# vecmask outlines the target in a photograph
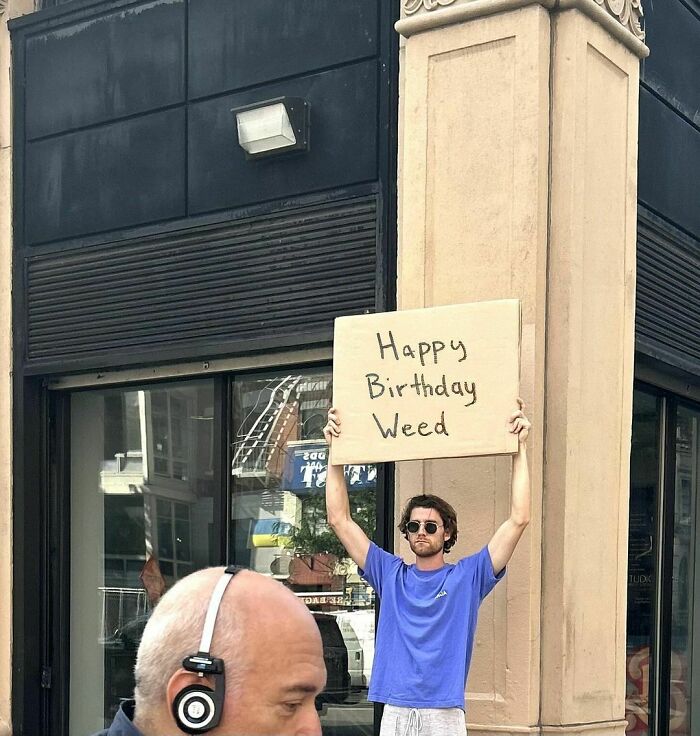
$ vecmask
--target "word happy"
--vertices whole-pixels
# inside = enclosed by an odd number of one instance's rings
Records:
[[[438,340],[428,341],[419,341],[414,348],[411,344],[402,345],[400,352],[392,333],[389,329],[388,336],[388,340],[383,343],[381,333],[376,333],[380,352],[381,359],[385,360],[385,355],[390,350],[396,361],[400,361],[401,357],[415,359],[417,356],[420,361],[421,366],[425,367],[426,363],[426,356],[432,356],[433,364],[437,364],[439,359],[439,354],[448,348],[460,355],[458,362],[462,362],[466,359],[467,355],[466,347],[461,339],[457,341],[451,340],[449,346],[445,342]]]

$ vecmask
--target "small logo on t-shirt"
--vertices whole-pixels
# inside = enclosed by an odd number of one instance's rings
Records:
[[[442,590],[441,592],[436,595],[436,599],[447,595],[447,591],[446,590]]]

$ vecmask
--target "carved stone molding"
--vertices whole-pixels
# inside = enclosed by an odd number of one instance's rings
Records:
[[[605,12],[617,20],[625,29],[629,31],[640,41],[644,41],[645,33],[641,24],[641,19],[643,15],[641,0],[594,0]],[[403,0],[402,4],[405,20],[397,23],[397,29],[412,22],[408,17],[415,16],[420,10],[427,11],[433,11],[439,8],[454,5],[458,0]],[[567,7],[572,4],[554,0],[550,2],[540,0],[544,6],[555,8],[559,6]],[[456,9],[463,8],[467,10],[466,6],[472,4],[474,0],[470,2],[459,3]],[[498,0],[493,1],[498,4]]]
[[[452,4],[457,0],[404,0],[403,5],[404,13],[407,15],[411,15],[417,12],[422,6],[426,11],[430,11],[442,6],[447,6]]]
[[[0,17],[3,17],[6,13],[9,0],[0,0]]]
[[[596,2],[612,15],[626,28],[636,36],[640,41],[645,39],[645,33],[641,25],[641,19],[643,15],[643,10],[641,4],[641,0],[596,0]]]

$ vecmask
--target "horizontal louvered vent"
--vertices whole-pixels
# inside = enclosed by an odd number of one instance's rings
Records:
[[[28,328],[27,339],[29,364],[80,359],[119,353],[127,364],[142,350],[231,343],[238,341],[331,329],[334,317],[374,310],[377,233],[376,196],[371,196],[305,207],[160,236],[28,257],[27,268]]]
[[[638,348],[644,352],[650,352],[681,368],[700,370],[700,243],[660,222],[641,212],[638,225],[636,331]]]

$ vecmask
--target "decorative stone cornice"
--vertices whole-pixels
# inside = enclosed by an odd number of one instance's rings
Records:
[[[641,25],[641,19],[643,15],[643,10],[641,4],[641,0],[597,0],[595,1],[613,16],[626,28],[636,36],[639,40],[643,41],[645,37],[645,33]]]
[[[533,4],[539,4],[552,12],[574,8],[579,10],[600,24],[641,58],[647,57],[649,50],[643,42],[645,36],[641,23],[643,12],[640,0],[402,0],[402,17],[395,25],[396,30],[405,37],[440,27],[463,22],[476,18],[513,10]]]
[[[403,8],[405,15],[412,15],[423,7],[426,11],[430,11],[442,6],[449,6],[457,0],[404,0],[403,4]]]

